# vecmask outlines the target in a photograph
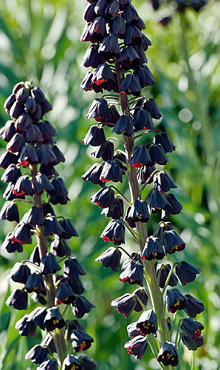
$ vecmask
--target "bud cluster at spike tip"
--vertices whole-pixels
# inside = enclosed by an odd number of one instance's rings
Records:
[[[161,317],[157,317],[153,302],[147,297],[152,297],[149,282],[155,279],[159,296],[163,290],[166,307],[160,307],[160,312],[167,310],[171,314],[181,309],[191,320],[205,309],[201,302],[189,294],[184,295],[177,289],[167,289],[178,284],[185,285],[193,281],[201,270],[185,261],[179,262],[174,265],[161,260],[185,249],[186,244],[168,219],[182,212],[182,206],[173,193],[177,186],[163,167],[168,163],[170,154],[177,149],[167,133],[160,130],[160,122],[163,118],[155,99],[142,96],[142,88],[147,87],[151,89],[156,82],[147,64],[146,52],[151,43],[144,33],[145,25],[130,0],[88,0],[88,4],[84,12],[85,27],[81,37],[81,42],[90,42],[81,64],[86,68],[90,68],[80,86],[85,91],[93,91],[100,94],[92,103],[86,116],[91,122],[90,128],[82,141],[83,145],[91,145],[92,149],[91,155],[101,160],[83,173],[82,179],[98,186],[90,200],[101,209],[101,213],[110,219],[100,236],[107,243],[112,242],[115,246],[108,246],[106,250],[102,250],[96,258],[106,268],[110,267],[115,272],[119,271],[121,261],[123,260],[119,281],[140,286],[132,293],[126,293],[112,301],[111,305],[127,319],[136,312],[142,312],[138,320],[128,326],[128,333],[131,339],[124,346],[130,354],[141,360],[147,348],[148,336],[156,336],[160,350],[156,359],[163,364],[176,366],[178,362],[178,350],[168,334],[172,326],[171,318],[167,319],[167,341],[162,342],[161,327]],[[189,348],[197,348],[201,343],[203,337],[190,336],[183,330],[182,343]],[[131,252],[126,239],[127,232],[131,233],[141,247],[140,250]],[[124,196],[126,179],[129,183],[131,200]],[[146,266],[153,266],[152,275],[147,278],[148,270]],[[151,1],[155,9],[160,6],[161,1]],[[143,287],[145,278],[147,282],[147,290]],[[147,227],[150,223],[150,234],[147,234]],[[192,341],[200,342],[193,345]],[[123,259],[124,252],[127,256]]]
[[[52,206],[58,204],[65,205],[69,200],[68,191],[55,166],[66,159],[56,144],[55,139],[57,132],[50,122],[44,118],[45,114],[52,110],[52,106],[49,102],[40,88],[36,87],[30,82],[20,82],[14,86],[12,93],[5,102],[4,107],[10,118],[0,130],[0,137],[7,142],[6,151],[0,158],[0,165],[5,171],[1,179],[7,186],[3,196],[6,200],[0,212],[0,220],[13,221],[17,224],[12,232],[8,233],[2,246],[9,254],[17,251],[21,253],[26,244],[37,243],[30,257],[30,261],[17,262],[6,277],[21,285],[6,299],[6,304],[18,310],[26,310],[28,306],[28,298],[30,294],[33,301],[39,304],[30,314],[26,314],[15,324],[20,336],[37,336],[37,327],[48,333],[42,342],[30,349],[24,358],[39,365],[38,369],[53,370],[60,368],[68,368],[69,363],[79,369],[86,370],[90,365],[95,370],[97,363],[85,356],[67,356],[62,364],[59,355],[59,348],[65,341],[64,334],[68,332],[68,340],[72,345],[75,352],[83,351],[90,347],[93,340],[85,331],[76,319],[74,325],[70,326],[61,313],[59,306],[62,304],[70,306],[74,315],[77,319],[82,317],[95,306],[82,296],[84,289],[80,276],[86,273],[84,269],[75,257],[71,257],[71,251],[67,242],[70,238],[79,236],[70,219],[57,217]],[[31,204],[28,211],[24,213],[21,201],[27,201]],[[58,355],[58,360],[50,356],[55,351]],[[63,329],[63,333],[58,334],[59,329]],[[65,261],[59,261],[61,256]],[[44,200],[40,199],[44,193]]]

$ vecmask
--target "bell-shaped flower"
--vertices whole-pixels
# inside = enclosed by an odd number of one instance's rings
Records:
[[[159,351],[157,359],[158,362],[162,362],[163,365],[166,366],[170,365],[174,367],[178,365],[178,353],[176,345],[173,344],[173,343],[165,341]]]
[[[0,212],[0,220],[4,219],[10,221],[16,221],[18,224],[19,222],[19,215],[17,205],[16,203],[10,201],[6,201],[2,208]]]
[[[140,145],[140,146],[134,148],[134,150],[131,156],[130,163],[133,167],[138,168],[142,167],[144,165],[149,166],[152,164],[151,160],[150,155],[147,149],[144,145]]]
[[[167,278],[171,269],[171,268],[170,264],[158,264],[156,267],[156,275],[159,280],[159,284],[160,288],[164,288],[165,284],[167,280]],[[174,273],[172,271],[171,277],[170,277],[168,285],[171,286],[176,286],[178,282],[178,280]]]
[[[166,296],[166,304],[168,312],[174,313],[178,310],[180,310],[185,309],[186,305],[186,299],[184,296],[178,289],[174,288],[175,289],[167,289]]]
[[[120,165],[118,161],[114,160],[110,160],[105,163],[100,176],[100,180],[103,182],[113,181],[114,182],[118,182],[118,181],[122,182],[122,174]]]
[[[148,310],[143,312],[138,320],[136,325],[137,327],[140,331],[142,335],[151,334],[149,333],[156,334],[157,328],[158,328],[157,321],[157,317],[154,311],[152,310]]]
[[[28,297],[27,292],[23,290],[17,289],[9,296],[5,303],[6,303],[7,306],[11,306],[12,305],[15,309],[20,310],[27,310],[27,303]]]
[[[150,217],[149,211],[148,210],[148,206],[146,202],[142,200],[138,199],[136,199],[130,209],[127,215],[127,220],[135,222],[143,222],[145,223],[149,221]]]
[[[65,325],[65,322],[62,316],[57,307],[47,308],[47,313],[44,320],[44,324],[47,331],[52,331],[56,328],[62,329]]]
[[[82,318],[85,314],[85,313],[89,313],[91,309],[91,308],[95,307],[94,308],[96,307],[84,297],[82,296],[78,296],[75,301],[71,304],[73,314],[78,318]]]
[[[143,251],[142,250],[141,260],[148,259],[146,260],[151,260],[155,258],[155,259],[160,260],[164,258],[165,254],[164,250],[159,238],[151,236],[147,238],[145,244]]]
[[[119,269],[120,262],[121,256],[121,252],[118,248],[112,247],[109,248],[97,258],[96,259],[95,261],[101,261],[104,267],[112,267],[110,268],[114,271],[118,271]]]
[[[104,241],[108,241],[108,242],[112,241],[115,245],[119,245],[125,242],[124,236],[125,232],[125,228],[122,222],[113,220],[111,221],[110,221],[104,230],[101,235],[101,239],[102,237]]]
[[[170,188],[177,188],[177,187],[174,183],[170,177],[167,173],[166,171],[159,171],[161,172],[157,172],[153,177],[154,187],[155,188],[162,192],[162,193],[166,192],[170,190]]]
[[[185,295],[186,301],[186,306],[184,310],[185,313],[191,318],[195,318],[197,315],[198,314],[204,311],[204,304],[200,301],[198,300],[194,297],[189,294],[187,294]]]
[[[35,345],[34,347],[30,349],[30,350],[25,356],[25,360],[31,359],[30,360],[35,364],[41,364],[46,358],[48,353],[48,349],[45,347],[40,346],[42,345]]]
[[[137,335],[139,336],[136,336],[124,345],[124,348],[126,348],[128,353],[136,356],[135,357],[135,358],[141,360],[147,348],[147,339],[141,335]]]
[[[204,328],[204,327],[201,323],[190,318],[184,318],[181,323],[180,327],[184,333],[185,333],[190,337],[194,339],[195,337],[196,339],[199,338],[201,336],[201,332]]]
[[[72,334],[71,332],[71,337],[70,337],[72,345],[74,351],[78,352],[84,350],[86,350],[91,347],[91,343],[94,342],[94,339],[83,330],[73,330]]]
[[[123,314],[125,318],[131,317],[130,316],[134,309],[137,303],[137,299],[134,295],[127,293],[122,296],[118,298],[117,298],[111,302],[111,306],[116,307],[116,308],[118,312]]]
[[[180,282],[180,284],[184,286],[185,285],[195,280],[196,276],[196,275],[200,273],[200,269],[195,266],[184,261],[180,262],[175,266],[175,271],[178,278]]]

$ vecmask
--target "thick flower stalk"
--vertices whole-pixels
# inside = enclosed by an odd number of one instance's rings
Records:
[[[6,101],[4,107],[10,118],[1,130],[1,136],[7,143],[7,150],[0,158],[0,165],[5,171],[2,177],[2,181],[8,184],[3,196],[6,201],[0,213],[0,219],[11,221],[17,224],[12,232],[7,235],[2,247],[9,253],[17,252],[21,253],[26,244],[32,244],[36,239],[36,246],[33,250],[29,260],[24,260],[15,264],[8,276],[12,281],[22,284],[7,299],[6,304],[18,310],[26,310],[28,305],[28,294],[36,303],[36,307],[30,314],[26,314],[15,324],[20,336],[35,336],[39,330],[46,332],[43,341],[29,350],[25,358],[36,364],[40,370],[73,369],[84,370],[96,368],[96,362],[84,355],[76,356],[72,354],[89,348],[94,339],[86,333],[83,327],[77,319],[82,317],[94,307],[83,295],[84,289],[80,276],[86,273],[75,257],[71,257],[71,251],[68,245],[68,240],[78,235],[71,221],[61,216],[57,217],[52,205],[60,204],[64,205],[69,201],[68,192],[62,179],[54,167],[59,163],[66,160],[56,144],[55,138],[57,134],[55,129],[50,122],[44,119],[44,114],[52,110],[52,106],[38,87],[34,87],[31,82],[21,82],[14,86],[12,93]],[[69,305],[76,319],[66,321],[64,315]],[[23,213],[24,202],[30,206],[29,212]]]
[[[101,187],[91,198],[91,201],[99,206],[106,217],[112,218],[101,234],[103,240],[114,244],[97,258],[106,267],[111,267],[113,271],[118,271],[122,254],[125,253],[128,257],[122,265],[119,280],[134,285],[142,286],[131,294],[126,294],[114,300],[111,304],[127,318],[135,311],[142,313],[138,320],[128,326],[128,334],[131,340],[124,345],[127,351],[138,359],[142,358],[149,344],[161,367],[168,366],[175,368],[179,361],[178,350],[181,342],[193,351],[203,344],[202,325],[193,319],[204,310],[203,303],[188,294],[184,295],[176,288],[168,288],[168,286],[185,285],[194,280],[199,272],[198,268],[185,261],[171,264],[157,262],[184,249],[185,244],[169,220],[170,215],[175,215],[181,212],[182,206],[170,190],[177,187],[163,167],[168,161],[168,157],[175,147],[168,135],[154,126],[161,117],[161,113],[154,99],[142,96],[142,88],[154,85],[156,82],[148,67],[145,52],[151,44],[150,40],[141,32],[146,26],[129,0],[112,1],[111,0],[90,1],[84,13],[86,25],[82,35],[82,41],[89,41],[90,45],[82,61],[85,67],[92,67],[86,75],[81,85],[82,90],[99,92],[99,97],[94,100],[86,117],[94,119],[97,123],[91,126],[83,141],[85,145],[89,144],[94,147],[92,154],[97,158],[102,158],[103,162],[95,164],[81,177]],[[130,254],[126,246],[125,231],[131,233],[137,244],[137,249]],[[118,189],[115,183],[127,180],[130,191],[130,200]],[[189,318],[177,320],[178,310],[183,310]],[[194,322],[192,331],[187,330],[191,322]]]

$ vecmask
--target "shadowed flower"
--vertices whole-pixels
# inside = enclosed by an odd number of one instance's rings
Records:
[[[91,347],[91,343],[94,342],[93,338],[89,335],[83,330],[73,330],[70,337],[72,345],[74,351],[78,352],[84,350],[86,350]]]
[[[195,266],[184,261],[182,261],[175,266],[175,271],[178,278],[180,282],[183,286],[195,280],[196,276],[196,275],[200,273],[200,269]]]
[[[141,260],[148,259],[146,260],[151,260],[155,258],[155,259],[159,260],[163,259],[165,255],[164,250],[159,238],[151,236],[146,239],[146,240],[144,248],[142,252]]]
[[[108,241],[108,242],[112,241],[115,245],[119,245],[125,242],[124,236],[125,230],[125,228],[123,224],[119,221],[111,220],[113,221],[110,221],[104,230],[101,235],[101,239],[102,237],[104,241]]]
[[[157,317],[154,311],[152,310],[148,310],[143,312],[137,322],[137,327],[140,331],[142,335],[150,334],[151,333],[156,334],[157,328],[158,328],[157,321]]]
[[[23,290],[17,289],[9,296],[6,302],[5,302],[7,306],[11,306],[12,305],[15,309],[20,310],[26,310],[27,308],[27,303],[28,297],[27,292],[26,292]]]
[[[204,307],[203,303],[195,298],[189,294],[187,294],[185,295],[186,301],[186,306],[184,310],[187,315],[191,318],[195,318],[197,315],[198,314],[204,311]]]
[[[134,309],[137,303],[137,299],[135,296],[128,293],[127,293],[122,296],[118,298],[117,298],[111,302],[111,306],[116,307],[116,308],[118,312],[123,314],[125,318],[131,317],[130,316]]]
[[[35,364],[41,364],[46,358],[48,353],[48,349],[45,347],[40,346],[42,345],[35,345],[25,356],[25,360],[31,359],[30,360]]]
[[[176,345],[173,344],[173,343],[165,341],[158,354],[157,360],[158,362],[162,362],[162,364],[166,366],[170,365],[173,366],[177,366],[178,364],[178,353]]]
[[[199,322],[194,320],[190,318],[184,318],[182,321],[180,326],[184,333],[188,335],[190,337],[194,339],[195,337],[196,339],[199,338],[201,336],[201,332],[204,328],[204,326],[200,323]]]
[[[119,269],[120,262],[121,256],[121,252],[118,248],[112,247],[109,248],[97,258],[96,259],[95,261],[101,261],[104,267],[112,267],[110,268],[114,271],[118,271]]]
[[[185,308],[186,304],[186,299],[183,295],[178,289],[174,288],[175,289],[167,289],[166,296],[166,303],[168,312],[174,313],[178,310],[181,310]]]
[[[141,335],[137,335],[139,336],[136,336],[124,345],[124,348],[126,348],[128,353],[136,356],[135,357],[135,358],[141,360],[147,348],[147,342],[146,338]]]

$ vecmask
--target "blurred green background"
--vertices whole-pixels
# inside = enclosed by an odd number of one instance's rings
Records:
[[[81,237],[70,240],[70,248],[88,272],[83,281],[86,291],[84,296],[97,306],[82,320],[88,333],[96,340],[87,354],[97,361],[99,370],[138,370],[157,369],[158,365],[153,359],[149,348],[141,362],[135,360],[123,347],[127,340],[126,325],[138,319],[138,315],[133,314],[127,320],[110,305],[112,300],[126,292],[133,292],[132,287],[118,281],[118,274],[104,268],[94,259],[109,246],[98,237],[108,222],[98,207],[90,203],[90,197],[100,189],[96,186],[82,181],[81,176],[95,162],[90,154],[91,148],[84,147],[81,143],[92,122],[86,121],[85,116],[94,97],[93,92],[84,92],[78,88],[87,70],[80,65],[83,55],[89,44],[80,43],[80,36],[84,27],[83,13],[87,1],[53,0],[1,0],[0,5],[0,128],[9,118],[3,107],[4,101],[11,92],[13,85],[20,81],[34,79],[36,86],[40,87],[53,105],[53,110],[47,117],[58,131],[57,142],[66,157],[66,163],[58,166],[57,170],[66,183],[71,201],[65,206],[55,207],[56,213],[71,219]],[[150,68],[157,82],[153,89],[145,89],[146,96],[155,98],[163,114],[161,125],[166,129],[177,148],[169,157],[168,169],[178,188],[174,193],[183,205],[183,213],[171,219],[187,245],[186,250],[175,255],[176,261],[184,259],[200,268],[201,272],[196,281],[182,289],[183,293],[191,293],[204,302],[205,312],[196,318],[205,325],[205,345],[197,351],[196,369],[219,369],[220,357],[220,212],[220,74],[220,2],[210,0],[208,5],[198,13],[188,9],[183,17],[170,6],[162,6],[158,12],[153,11],[149,1],[135,0],[133,4],[146,24],[145,34],[151,39],[152,45],[147,52]],[[31,347],[39,342],[39,337],[29,338],[19,337],[14,325],[25,313],[7,307],[4,303],[12,288],[5,277],[15,262],[28,258],[34,245],[26,247],[22,254],[11,255],[0,249],[0,369],[19,370],[36,368],[23,358]],[[181,370],[191,369],[191,352],[181,348],[180,355],[184,360],[181,364]],[[1,243],[13,226],[1,220],[0,237]],[[173,20],[165,28],[158,23],[158,19],[173,12]],[[0,182],[0,206],[4,204],[2,196],[6,185]],[[131,250],[135,247],[133,240],[127,234],[126,243]],[[0,141],[0,156],[5,150],[5,143]],[[30,302],[29,312],[36,306]]]

